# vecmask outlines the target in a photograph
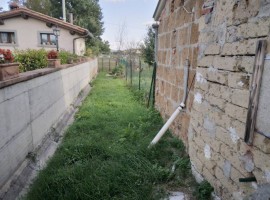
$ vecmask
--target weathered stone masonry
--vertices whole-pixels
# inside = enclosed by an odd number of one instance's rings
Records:
[[[197,65],[198,45],[198,20],[200,16],[200,7],[202,6],[200,2],[192,1],[186,6],[187,12],[181,6],[183,5],[183,1],[178,1],[172,2],[168,1],[163,11],[159,29],[159,40],[158,61],[156,85],[156,107],[164,118],[168,118],[170,116],[181,101],[183,97],[184,90],[183,86],[184,72],[184,64],[187,57],[190,61],[190,68],[188,82],[188,86],[191,90],[187,100],[187,107],[186,112],[178,116],[172,126],[172,128],[177,135],[182,138],[186,145],[188,146],[187,139],[188,128],[190,119],[190,113],[194,95],[193,92],[192,81],[194,84],[194,79]],[[192,10],[193,6],[195,10],[194,14],[187,13]]]
[[[266,199],[270,197],[270,140],[261,134],[257,133],[255,135],[253,146],[245,145],[244,138],[248,104],[250,83],[254,61],[257,41],[261,39],[269,40],[267,53],[270,54],[269,32],[270,28],[270,2],[266,0],[238,0],[178,1],[168,0],[160,16],[159,43],[156,97],[156,107],[165,119],[169,117],[181,100],[183,92],[183,65],[189,49],[189,58],[191,62],[189,80],[189,87],[196,71],[194,91],[190,93],[187,103],[187,110],[178,117],[172,127],[172,131],[183,139],[188,149],[194,173],[209,181],[215,189],[215,193],[223,199],[238,199],[258,193],[263,194]],[[255,177],[258,182],[240,183],[238,178]],[[193,17],[183,9],[184,4],[187,11],[194,11]],[[189,43],[189,30],[191,26],[191,39]],[[264,199],[260,195],[253,198],[258,199]]]

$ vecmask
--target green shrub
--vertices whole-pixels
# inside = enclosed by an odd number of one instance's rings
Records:
[[[78,58],[79,57],[75,54],[71,53],[67,51],[62,50],[62,52],[61,50],[58,54],[58,58],[60,58],[61,62],[61,64],[67,64],[75,62],[77,62]]]
[[[47,53],[44,49],[38,50],[29,49],[25,50],[17,50],[14,52],[15,58],[15,62],[19,62],[20,64],[20,72],[23,72],[30,71],[47,67]]]
[[[205,181],[201,182],[201,183],[197,185],[196,190],[194,195],[195,195],[197,199],[202,200],[210,200],[211,198],[211,194],[214,190],[212,186],[211,186],[209,182]]]
[[[85,52],[84,56],[90,57],[94,57],[95,56],[92,49],[91,48],[87,48]]]
[[[123,75],[123,71],[124,67],[122,64],[119,64],[119,65],[115,67],[112,71],[112,75],[113,74],[117,76],[122,76]]]

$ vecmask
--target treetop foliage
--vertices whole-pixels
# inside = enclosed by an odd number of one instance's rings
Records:
[[[154,61],[154,56],[155,52],[154,47],[155,49],[155,33],[153,28],[151,27],[149,27],[148,30],[146,37],[144,39],[144,44],[141,46],[142,56],[145,62],[149,65],[153,65]]]

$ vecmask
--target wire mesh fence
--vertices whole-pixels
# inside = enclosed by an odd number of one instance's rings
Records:
[[[114,56],[104,55],[100,57],[99,58],[99,71],[105,71],[109,73],[113,74],[120,70],[121,70],[121,74],[125,80],[127,85],[136,91],[139,91],[143,97],[146,103],[153,103],[153,90],[150,89],[153,85],[152,81],[153,77],[153,71],[154,67],[147,64],[138,56],[133,57],[131,58],[128,56]],[[148,94],[151,93],[150,95]]]
[[[117,57],[109,55],[100,55],[98,61],[99,71],[105,71],[110,72],[117,67]]]

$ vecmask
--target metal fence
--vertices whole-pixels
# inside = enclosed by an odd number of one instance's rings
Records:
[[[153,104],[154,93],[153,90],[153,71],[154,67],[147,64],[143,62],[143,60],[138,57],[128,58],[130,57],[118,56],[119,57],[115,56],[104,55],[99,57],[99,71],[105,71],[109,73],[115,71],[114,69],[120,68],[122,71],[123,78],[125,79],[127,85],[132,88],[139,91],[143,96],[145,101],[148,105]]]
[[[117,67],[117,57],[109,55],[100,55],[98,61],[99,71],[105,71],[110,72],[115,68]]]
[[[153,74],[153,66],[150,66],[142,61],[141,59],[137,58],[131,60],[131,59],[127,61],[125,66],[126,76],[126,83],[133,88],[140,91],[144,97],[145,102],[149,107],[149,105],[153,105],[154,102],[153,97],[154,93],[153,92],[153,84],[152,80]]]

